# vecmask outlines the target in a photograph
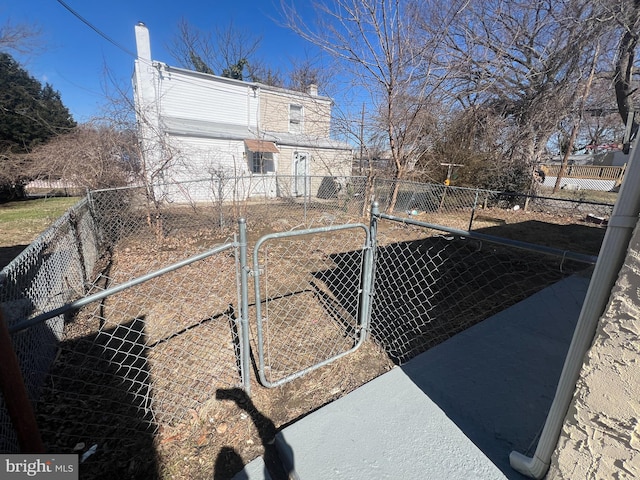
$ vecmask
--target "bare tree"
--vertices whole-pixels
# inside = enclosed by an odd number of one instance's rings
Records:
[[[499,184],[505,183],[504,175],[514,174],[504,169],[504,155],[501,144],[501,134],[507,127],[505,120],[497,116],[489,109],[482,106],[471,106],[465,109],[441,113],[433,127],[435,134],[432,142],[419,159],[418,170],[421,179],[435,180],[443,183],[450,171],[440,163],[465,166],[452,168],[453,178],[448,179],[456,184],[454,185],[476,187],[480,186],[491,189],[498,188]]]
[[[105,80],[103,87],[105,96],[108,100],[104,105],[104,109],[101,116],[95,120],[97,124],[106,125],[118,132],[136,132],[132,137],[126,136],[132,142],[127,146],[139,162],[134,173],[135,179],[139,181],[144,185],[147,223],[161,243],[164,237],[163,220],[161,211],[166,192],[157,186],[170,181],[166,172],[179,160],[179,149],[170,143],[161,126],[155,120],[157,115],[155,102],[148,104],[141,102],[137,104],[134,100],[130,85],[121,83],[114,77],[112,72],[105,66],[104,72]]]
[[[291,66],[287,74],[287,80],[285,83],[285,87],[292,90],[302,92],[307,92],[310,85],[314,85],[320,90],[324,90],[330,85],[331,81],[332,73],[331,69],[321,63],[321,59],[317,57],[313,58],[307,56],[301,59],[291,58],[289,59]]]
[[[8,20],[0,28],[0,51],[12,51],[15,53],[24,54],[32,52],[40,47],[39,36],[40,38],[40,30],[37,26],[21,23],[14,23]]]
[[[119,131],[110,126],[101,124],[82,124],[70,133],[58,136],[47,143],[36,148],[29,156],[31,177],[70,181],[80,187],[91,189],[107,188],[127,185],[139,169],[140,164],[136,148],[135,131]]]
[[[561,119],[571,112],[579,91],[578,86],[589,74],[594,44],[599,42],[606,27],[600,20],[600,10],[597,4],[588,0],[469,0],[464,6],[447,35],[448,66],[453,69],[450,85],[451,92],[458,98],[463,108],[473,105],[482,105],[509,122],[502,134],[502,143],[505,157],[510,165],[517,170],[526,171],[541,158],[549,139]]]
[[[204,73],[215,74],[243,80],[246,75],[251,76],[252,70],[262,68],[256,54],[261,44],[262,38],[251,31],[239,28],[232,21],[224,27],[217,27],[211,32],[203,31],[190,24],[186,19],[182,18],[178,23],[178,30],[167,49],[180,66]]]
[[[285,87],[285,77],[282,70],[270,67],[260,62],[258,63],[255,62],[247,66],[249,73],[249,79],[252,81],[261,83],[266,85],[283,88]]]
[[[567,169],[569,156],[572,153],[577,136],[584,114],[585,104],[590,92],[594,77],[599,54],[599,45],[597,45],[593,54],[593,59],[589,75],[583,88],[583,92],[577,102],[575,109],[572,113],[572,117],[573,123],[571,131],[563,158],[560,170],[559,170],[553,190],[554,194],[560,189],[561,181]]]
[[[420,127],[443,79],[434,70],[434,61],[437,54],[437,37],[442,34],[443,24],[433,28],[418,30],[410,4],[397,0],[337,0],[333,2],[320,2],[315,4],[316,23],[308,24],[291,4],[281,3],[286,25],[302,37],[332,55],[351,76],[353,82],[366,91],[370,102],[375,110],[380,129],[385,132],[394,177],[397,181],[405,178],[416,162],[416,153],[422,146],[415,133],[425,130]],[[394,209],[398,189],[397,182],[387,208]],[[427,2],[430,6],[449,11],[439,3]]]
[[[597,75],[594,79],[590,94],[585,105],[585,112],[580,133],[578,137],[579,143],[576,148],[579,150],[586,149],[595,153],[603,149],[609,150],[622,143],[624,135],[624,123],[621,119],[617,106],[614,83],[611,77],[611,72],[604,72]]]
[[[614,78],[615,91],[619,114],[627,127],[628,132],[625,136],[625,152],[628,152],[631,141],[638,131],[638,122],[634,114],[634,108],[632,96],[637,90],[633,82],[634,66],[640,32],[640,0],[625,0],[627,1],[616,2],[620,8],[611,10],[613,18],[616,19],[621,33],[617,51],[617,55],[615,63]]]

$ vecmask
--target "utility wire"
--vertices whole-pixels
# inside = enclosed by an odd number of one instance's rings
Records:
[[[62,0],[56,0],[60,4],[77,18],[90,28],[112,44],[134,58],[137,58],[137,55],[132,52],[114,40],[92,24]]]

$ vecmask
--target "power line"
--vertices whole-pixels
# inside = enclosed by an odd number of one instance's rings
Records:
[[[94,31],[102,37],[121,50],[134,58],[137,58],[137,55],[132,52],[114,40],[92,24],[62,0],[56,0],[60,4],[77,18]]]

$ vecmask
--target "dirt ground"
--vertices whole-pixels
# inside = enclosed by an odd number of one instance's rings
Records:
[[[102,395],[100,389],[83,396],[74,394],[89,385],[113,383],[113,378],[94,377],[95,373],[83,383],[78,381],[78,374],[63,371],[80,360],[70,357],[65,365],[63,352],[39,405],[39,420],[45,424],[43,435],[51,451],[84,453],[94,444],[99,445],[96,453],[80,466],[81,478],[229,479],[253,458],[263,455],[268,464],[273,463],[273,437],[278,430],[362,385],[392,368],[396,359],[369,337],[360,348],[330,364],[281,386],[270,388],[262,387],[252,371],[251,398],[238,388],[240,382],[227,372],[209,372],[197,381],[208,385],[208,397],[197,399],[184,415],[174,415],[166,422],[141,407],[140,401],[156,394],[152,390],[178,388],[165,403],[180,403],[181,381],[196,370],[208,371],[207,363],[195,363],[194,358],[205,358],[212,349],[232,359],[237,352],[236,339],[230,338],[221,342],[222,346],[200,341],[204,329],[227,324],[236,314],[227,305],[237,303],[233,257],[225,254],[203,263],[208,271],[224,272],[211,280],[196,269],[187,275],[166,276],[156,282],[122,294],[111,303],[107,302],[83,313],[85,320],[74,334],[72,325],[67,341],[82,340],[87,349],[101,347],[100,352],[126,348],[136,360],[131,363],[124,357],[117,359],[120,384],[109,387],[112,397],[123,396],[137,406],[132,412],[139,422],[124,429],[126,440],[114,432],[104,441],[104,422],[127,422],[132,413],[122,413],[114,420],[105,413],[112,407],[89,403]],[[597,256],[605,228],[587,221],[584,215],[574,216],[495,209],[477,215],[472,226],[475,231]],[[195,233],[186,237],[178,235],[164,242],[161,248],[150,248],[144,239],[120,241],[108,265],[102,265],[113,285],[142,274],[174,259],[176,254],[225,240]],[[416,227],[380,222],[380,236],[385,242],[402,243],[424,239],[427,231]],[[326,252],[314,245],[301,252],[302,245],[286,246],[296,253],[291,262],[308,262],[308,271],[322,271],[318,266],[327,261]],[[466,230],[469,223],[468,212],[459,216],[419,212],[410,218]],[[251,234],[250,243],[265,233],[284,230],[297,224],[295,216],[261,224]],[[283,269],[279,274],[278,292],[281,299],[298,292],[287,283],[300,283],[291,270]],[[108,327],[112,333],[125,324],[128,328],[117,346],[102,340],[94,332]],[[74,421],[60,414],[65,405],[76,405]],[[139,319],[145,320],[144,331],[132,340]],[[212,312],[220,312],[221,323],[209,322]],[[174,386],[157,384],[168,377],[173,376]],[[111,357],[103,369],[108,372],[117,357]],[[103,353],[91,353],[85,358],[104,359]],[[229,291],[231,296],[211,295],[211,291]],[[172,347],[159,361],[159,350]],[[286,248],[278,258],[288,258]],[[156,317],[172,321],[151,322]],[[254,342],[253,359],[255,369],[256,355]],[[428,237],[439,233],[429,229]],[[144,357],[145,365],[135,364]],[[327,290],[325,296],[337,295]],[[68,351],[79,348],[74,344]]]

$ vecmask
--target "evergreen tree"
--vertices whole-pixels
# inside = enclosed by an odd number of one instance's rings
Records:
[[[49,83],[43,86],[15,61],[11,55],[0,51],[0,198],[15,196],[21,191],[21,184],[27,180],[24,174],[24,155],[40,144],[59,134],[68,132],[77,126],[68,110],[61,101],[60,95]]]
[[[55,135],[69,131],[76,125],[67,108],[63,105],[59,93],[48,84],[43,87],[39,81],[32,77],[7,53],[0,53],[0,83],[2,90],[0,97],[0,144],[3,150],[9,149],[15,153],[22,153],[27,152],[37,144],[44,142]]]
[[[221,76],[225,77],[239,80],[243,80],[244,76],[243,72],[245,67],[248,66],[248,62],[245,58],[241,58],[236,64],[231,65],[228,67],[223,69]]]

